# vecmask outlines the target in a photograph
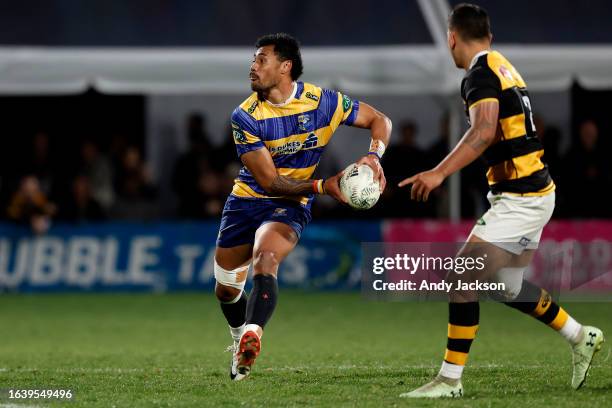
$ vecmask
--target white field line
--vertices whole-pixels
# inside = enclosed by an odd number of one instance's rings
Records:
[[[15,404],[1,404],[0,402],[0,408],[40,408],[40,406],[33,405]]]
[[[13,372],[17,373],[38,372],[69,373],[103,374],[106,373],[116,374],[125,373],[146,373],[157,372],[180,373],[204,373],[214,371],[218,368],[204,367],[180,368],[163,367],[155,368],[131,368],[109,367],[90,368],[84,367],[62,368],[26,368],[22,367],[13,369],[9,368],[0,368],[0,372]],[[321,365],[299,366],[261,367],[262,371],[282,372],[301,371],[332,370],[350,371],[351,370],[379,370],[384,371],[410,369],[438,369],[440,365],[424,365],[400,365],[396,366],[384,365]],[[507,368],[538,369],[549,367],[548,365],[538,364],[523,365],[509,364],[476,364],[468,366],[471,369],[480,369],[484,370],[491,369]]]

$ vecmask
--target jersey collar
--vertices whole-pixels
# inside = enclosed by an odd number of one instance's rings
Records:
[[[491,51],[489,50],[484,50],[479,52],[478,52],[472,59],[468,69],[469,71],[475,65],[479,57],[480,57],[489,53]]]
[[[266,101],[266,102],[275,107],[281,107],[285,106],[291,102],[295,97],[297,92],[297,82],[293,81],[293,89],[291,95],[284,102],[277,104],[271,102],[267,100]]]

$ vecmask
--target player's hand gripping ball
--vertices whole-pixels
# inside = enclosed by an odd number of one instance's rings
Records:
[[[344,171],[339,183],[341,192],[350,206],[356,209],[363,210],[372,208],[378,200],[381,194],[379,182],[374,179],[374,171],[367,165],[350,164]]]

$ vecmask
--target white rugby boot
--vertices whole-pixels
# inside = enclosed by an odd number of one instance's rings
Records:
[[[582,326],[583,333],[582,340],[577,344],[572,346],[573,368],[572,382],[571,384],[573,389],[577,390],[584,384],[594,356],[601,348],[605,340],[601,330],[592,326]]]
[[[455,385],[451,385],[444,381],[439,376],[430,382],[412,391],[406,393],[400,394],[400,397],[405,398],[458,398],[463,396],[463,388],[460,380],[456,380]]]
[[[226,348],[225,352],[231,352],[232,356],[230,368],[230,379],[233,381],[239,381],[245,378],[246,376],[239,373],[237,369],[238,365],[238,358],[237,353],[239,345],[239,341],[234,341],[234,343]]]

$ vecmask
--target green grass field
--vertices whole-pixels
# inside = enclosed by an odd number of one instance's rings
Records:
[[[124,407],[289,406],[366,406],[485,407],[498,406],[543,407],[597,407],[612,406],[612,361],[608,342],[596,359],[585,387],[577,392],[569,388],[571,369],[569,348],[560,336],[540,323],[504,306],[488,303],[481,307],[481,329],[473,347],[464,378],[465,397],[461,400],[411,401],[399,399],[398,395],[429,380],[438,370],[446,340],[446,303],[374,303],[363,300],[358,294],[315,294],[283,291],[275,314],[264,335],[262,352],[249,379],[239,383],[230,382],[228,376],[229,353],[223,353],[230,340],[226,325],[214,298],[208,294],[141,295],[0,295],[0,388],[39,388],[71,389],[76,397],[70,402],[0,400],[0,406]],[[612,303],[565,305],[577,320],[600,326],[608,336],[612,335]]]

